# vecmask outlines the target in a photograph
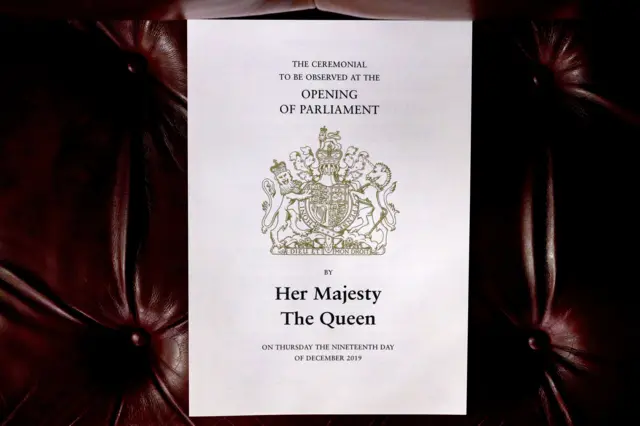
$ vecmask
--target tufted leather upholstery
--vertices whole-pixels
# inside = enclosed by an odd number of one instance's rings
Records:
[[[309,10],[367,18],[388,19],[476,19],[518,17],[542,19],[572,18],[586,16],[639,17],[640,3],[626,0],[542,0],[335,0],[90,0],[65,0],[54,2],[47,0],[6,0],[0,3],[0,14],[9,14],[14,16],[70,19],[177,19],[185,16],[190,19],[241,17]]]
[[[391,19],[462,19],[522,16],[545,18],[577,17],[591,0],[420,0],[241,0],[183,0],[182,8],[187,18],[223,18],[265,15],[312,9],[324,12],[364,18]]]
[[[47,0],[6,0],[0,3],[0,14],[30,18],[85,19],[132,19],[136,18],[155,19],[176,19],[182,17],[182,2],[178,0],[63,0],[54,2]]]
[[[10,425],[163,425],[178,424],[187,397],[186,328],[187,303],[186,176],[186,22],[115,22],[111,23],[19,22],[1,23],[4,62],[0,90],[4,101],[0,126],[0,396],[0,418]]]
[[[438,426],[602,426],[630,424],[638,395],[639,321],[635,306],[637,219],[636,160],[631,150],[640,138],[638,101],[640,93],[634,54],[640,36],[631,27],[566,21],[545,24],[482,22],[474,25],[470,304],[469,415],[457,417],[314,416],[189,419],[186,415],[188,395],[187,332],[186,25],[184,21],[56,22],[2,20],[0,147],[0,426],[152,426],[156,425],[315,426],[415,425]]]

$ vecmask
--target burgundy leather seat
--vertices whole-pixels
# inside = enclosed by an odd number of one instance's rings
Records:
[[[638,100],[640,93],[634,56],[639,36],[629,26],[559,22],[543,26],[526,23],[477,22],[474,31],[470,308],[469,415],[460,417],[354,416],[263,417],[191,419],[186,416],[188,396],[187,329],[187,160],[186,25],[184,21],[56,22],[2,20],[0,87],[0,339],[0,426],[137,426],[158,425],[312,426],[407,425],[446,426],[607,426],[633,423],[639,373],[638,316],[636,311],[637,161],[631,150],[640,141]]]
[[[364,18],[387,19],[449,19],[466,20],[471,19],[522,16],[541,18],[566,18],[578,16],[590,0],[430,0],[249,0],[183,0],[182,9],[187,18],[222,18],[246,16],[261,16],[296,11],[316,11]]]
[[[469,19],[523,16],[542,19],[575,17],[585,12],[595,3],[601,10],[600,0],[396,0],[392,1],[384,0],[91,0],[66,0],[55,2],[47,0],[6,0],[0,4],[0,14],[18,15],[27,17],[103,19],[175,19],[183,14],[190,19],[217,18],[281,13],[302,10],[313,10],[368,18],[389,19]],[[623,0],[608,0],[605,8],[623,16],[630,11],[638,12],[638,7],[634,3]]]

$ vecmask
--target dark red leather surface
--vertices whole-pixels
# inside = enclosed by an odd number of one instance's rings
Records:
[[[3,62],[0,94],[4,100],[0,125],[0,403],[0,418],[12,425],[180,424],[186,404],[187,375],[186,328],[187,319],[186,82],[186,22],[123,22],[103,24],[52,22],[3,22]]]
[[[466,19],[515,17],[556,18],[567,18],[579,16],[593,4],[623,16],[631,10],[637,15],[639,8],[631,2],[623,0],[608,0],[604,6],[600,0],[395,0],[391,2],[387,0],[90,0],[63,0],[55,2],[47,0],[6,0],[0,3],[0,14],[27,17],[91,19],[174,19],[184,14],[190,19],[222,18],[282,13],[299,10],[314,9],[332,13],[379,19]]]
[[[57,22],[1,20],[0,115],[0,426],[144,426],[151,425],[320,426],[363,425],[492,426],[601,426],[632,424],[639,376],[637,297],[637,159],[633,153],[640,137],[638,69],[635,65],[640,32],[627,25],[559,21],[545,24],[484,22],[474,24],[469,375],[469,415],[456,417],[315,416],[188,419],[187,414],[188,389],[187,316],[187,163],[186,22]]]
[[[65,0],[53,2],[48,0],[8,0],[0,3],[0,14],[30,18],[63,19],[150,19],[174,19],[180,17],[182,11],[181,2],[176,0]]]
[[[597,18],[608,17],[627,19],[640,17],[640,6],[637,2],[626,0],[419,0],[299,0],[63,0],[55,2],[47,0],[6,0],[0,3],[0,14],[32,18],[87,19],[175,19],[185,16],[191,19],[205,19],[256,16],[304,10],[316,10],[328,13],[379,19],[463,19],[527,18],[532,19],[565,19],[588,16]]]

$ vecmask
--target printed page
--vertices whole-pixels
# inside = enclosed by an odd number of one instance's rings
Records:
[[[472,22],[294,21],[189,21],[188,43],[189,98],[190,416],[224,416],[298,414],[466,414]]]

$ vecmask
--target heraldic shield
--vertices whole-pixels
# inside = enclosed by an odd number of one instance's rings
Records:
[[[396,182],[392,182],[391,169],[383,163],[372,163],[368,153],[353,146],[344,151],[340,143],[341,136],[338,131],[330,132],[323,126],[318,137],[320,147],[314,152],[308,145],[289,154],[292,169],[285,161],[274,160],[269,170],[274,176],[263,180],[262,187],[267,199],[263,204],[262,233],[268,235],[271,241],[271,253],[275,255],[383,255],[386,251],[388,233],[395,230],[396,216],[399,212],[388,198],[396,189]]]
[[[312,183],[308,184],[308,189],[312,197],[305,200],[299,201],[299,207],[302,219],[305,224],[317,232],[324,233],[330,236],[336,236],[344,231],[355,221],[358,216],[358,200],[351,195],[351,186],[347,184],[337,184],[329,186],[319,183]]]

